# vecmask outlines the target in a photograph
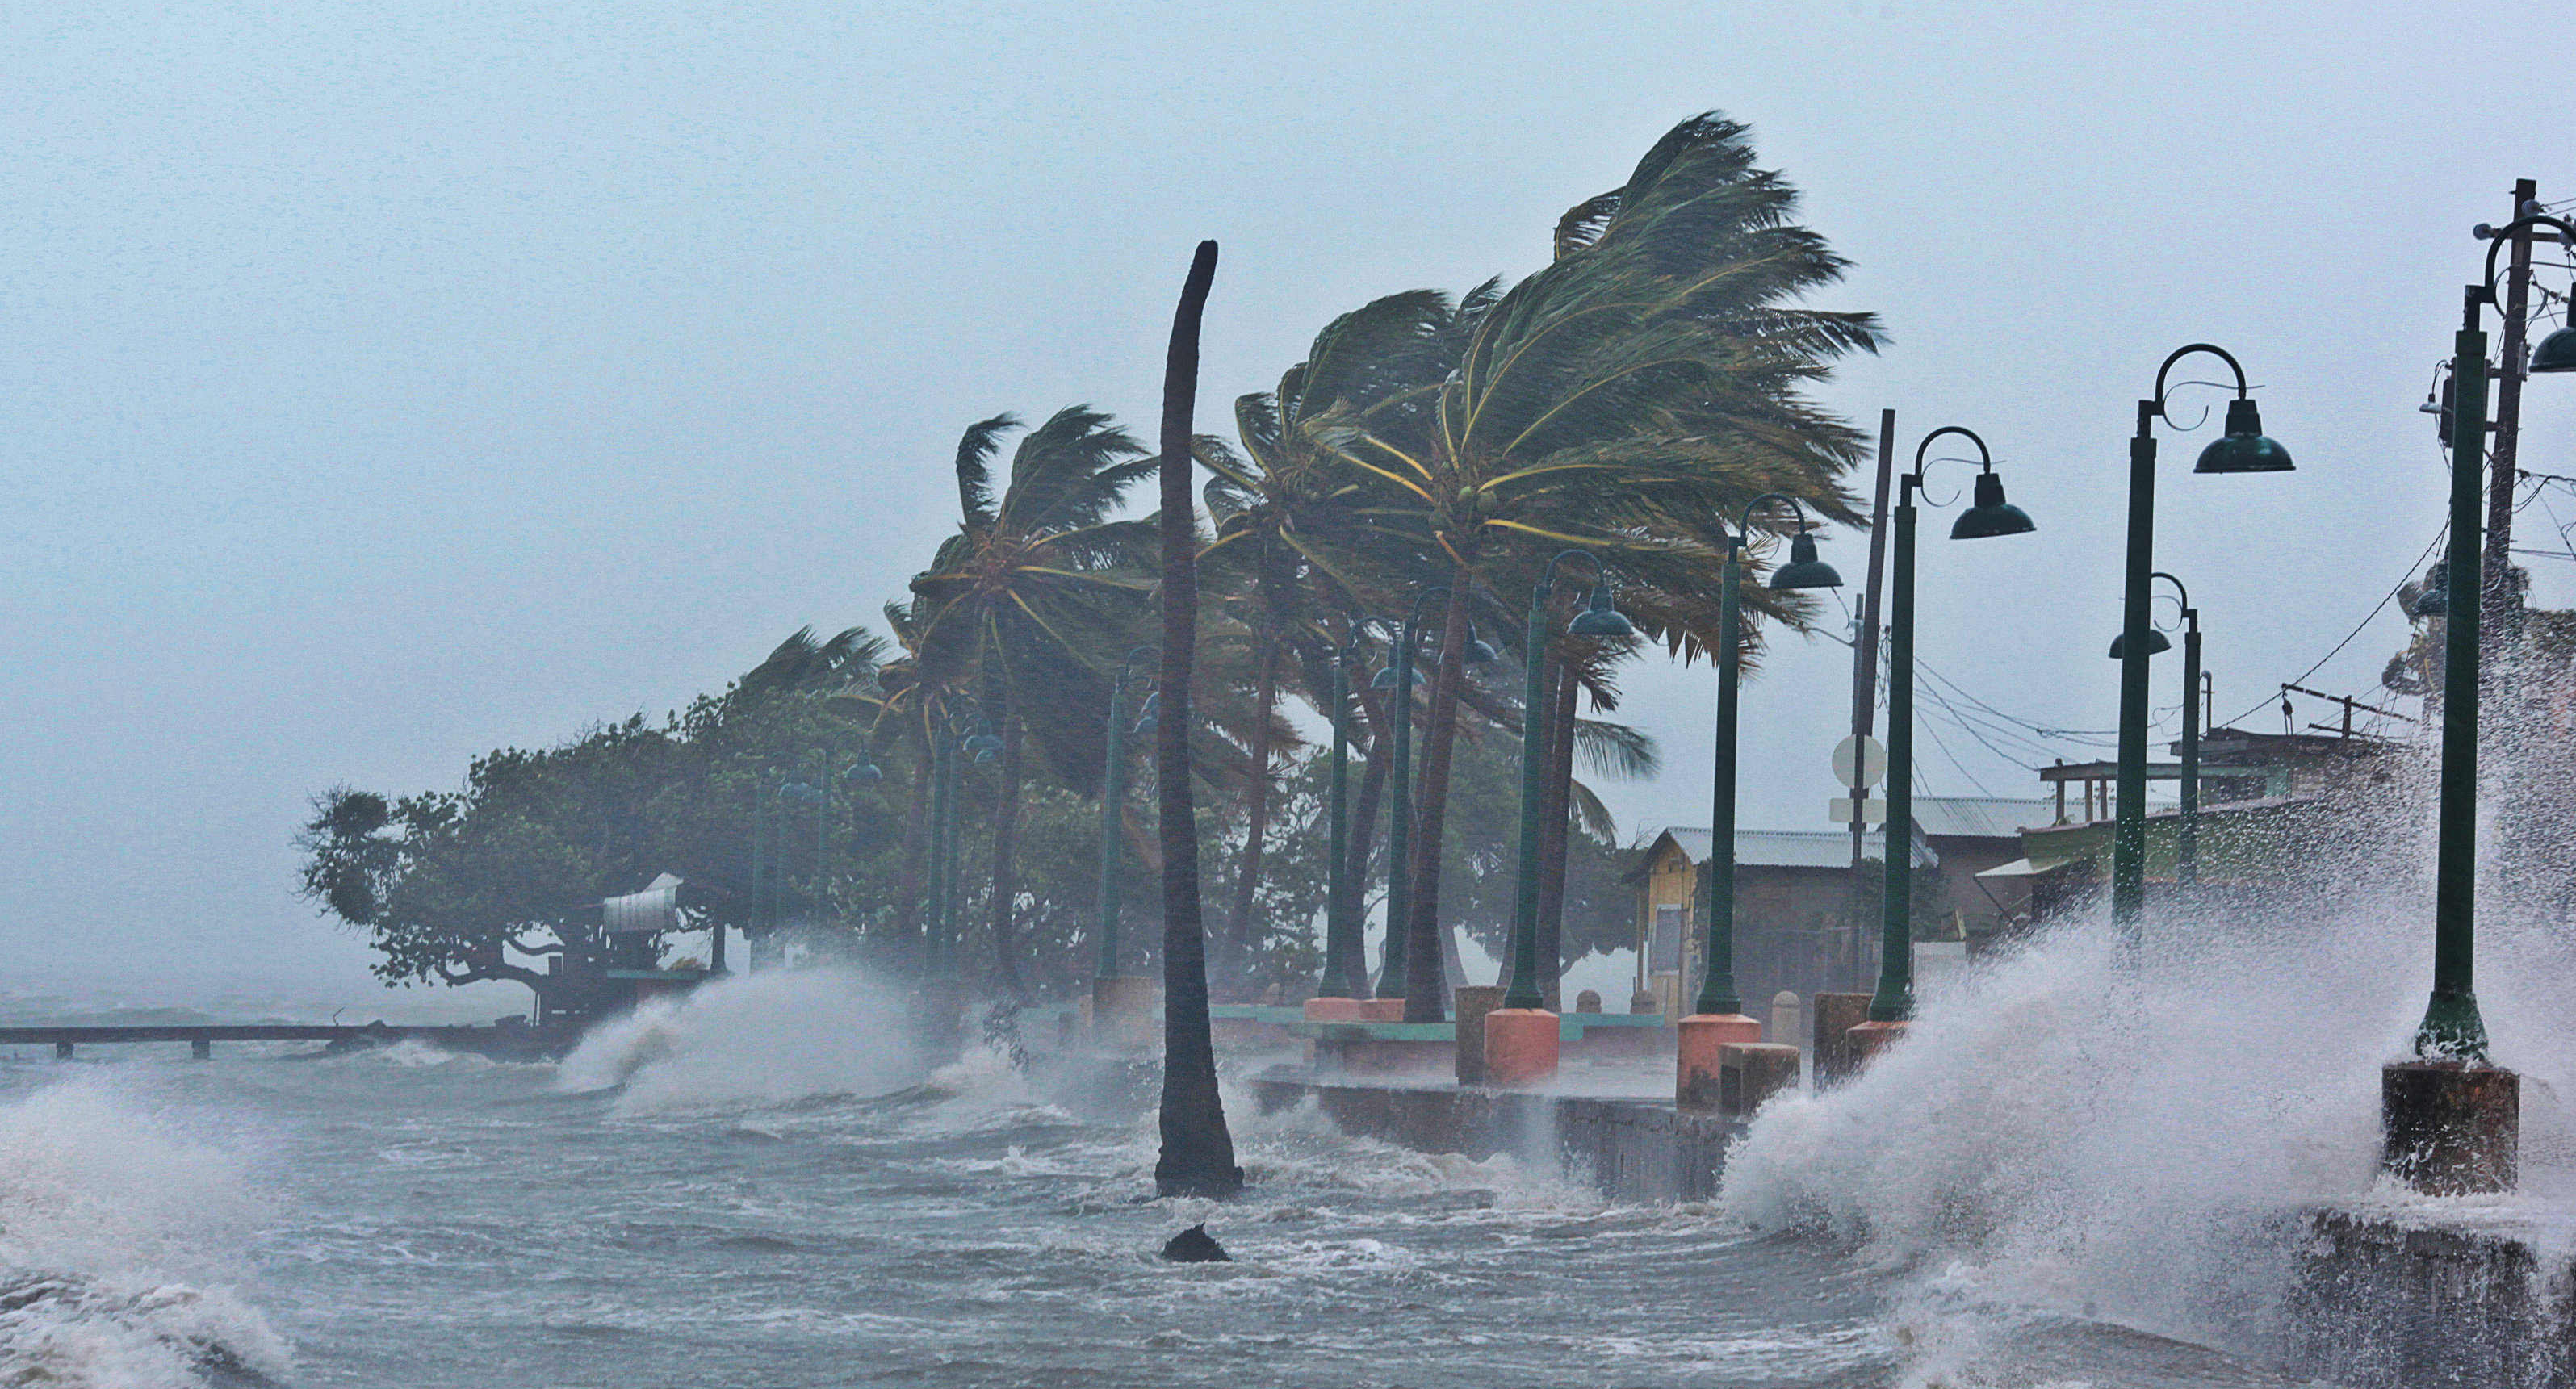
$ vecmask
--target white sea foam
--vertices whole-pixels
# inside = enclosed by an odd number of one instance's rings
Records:
[[[1975,1360],[1973,1304],[2095,1317],[2206,1344],[2265,1347],[2295,1272],[2294,1213],[2319,1201],[2366,1199],[2377,1189],[2379,1063],[2400,1053],[2425,999],[2430,929],[2393,913],[2322,912],[2298,922],[2231,922],[2156,929],[2140,956],[2125,959],[2105,920],[2069,924],[2023,953],[1980,968],[1923,1007],[1908,1037],[1844,1088],[1770,1104],[1729,1159],[1720,1199],[1725,1212],[1764,1228],[1824,1232],[1914,1276],[1893,1323],[1942,1344],[1925,1362],[1955,1365]],[[2492,968],[2483,980],[2500,1059],[2531,1074],[2526,1092],[2545,1096],[2570,1059],[2562,1034],[2541,1009],[2546,971],[2526,952],[2522,969]],[[2563,1113],[2546,1103],[2526,1111],[2526,1159],[2545,1169],[2570,1146]],[[2493,944],[2491,959],[2516,958],[2509,944]]]
[[[261,1316],[227,1287],[258,1208],[235,1163],[221,1153],[169,1137],[142,1109],[93,1082],[76,1081],[48,1088],[0,1109],[0,1382],[126,1389],[257,1383],[290,1369],[289,1349]]]
[[[617,1112],[631,1114],[779,1103],[826,1096],[879,1094],[920,1080],[923,1068],[909,1041],[907,1008],[898,993],[853,972],[821,968],[766,972],[716,981],[680,998],[652,1001],[590,1033],[558,1069],[558,1089],[581,1092],[623,1085]]]

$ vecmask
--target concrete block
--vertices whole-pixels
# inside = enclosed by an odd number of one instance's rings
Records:
[[[1404,1021],[1405,999],[1369,998],[1360,1001],[1359,1021],[1370,1022],[1400,1022]]]
[[[1749,1120],[1770,1097],[1784,1091],[1794,1092],[1798,1085],[1801,1058],[1800,1051],[1794,1044],[1729,1043],[1720,1050],[1720,1111],[1730,1118]]]
[[[1367,1000],[1343,997],[1319,996],[1306,1001],[1303,1006],[1303,1017],[1310,1022],[1328,1022],[1341,1023],[1361,1021]]]
[[[1499,986],[1469,985],[1453,990],[1453,1015],[1455,1031],[1455,1077],[1460,1085],[1484,1084],[1486,1073],[1485,1036],[1485,1017],[1500,1007],[1506,989]]]
[[[2519,1079],[2515,1072],[2488,1065],[2454,1060],[2416,1060],[2390,1063],[2383,1067],[2383,1169],[2420,1192],[2437,1196],[2512,1191],[2518,1177]]]
[[[1812,1050],[1815,1082],[1820,1089],[1839,1084],[1857,1072],[1860,1058],[1851,1048],[1849,1029],[1867,1021],[1870,994],[1819,992],[1812,997]]]
[[[1909,1023],[1898,1021],[1864,1021],[1848,1030],[1844,1035],[1854,1075],[1875,1057],[1902,1039],[1909,1027]]]
[[[1560,1021],[1558,1015],[1542,1009],[1496,1009],[1484,1017],[1485,1083],[1502,1088],[1545,1084],[1557,1075],[1560,1056]]]
[[[1721,1053],[1728,1044],[1760,1042],[1762,1031],[1761,1023],[1743,1014],[1693,1014],[1677,1023],[1676,1105],[1683,1110],[1714,1113],[1721,1105]]]

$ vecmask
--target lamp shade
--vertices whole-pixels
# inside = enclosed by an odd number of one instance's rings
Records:
[[[2545,337],[2533,350],[2529,363],[2529,371],[2535,374],[2559,373],[2576,371],[2576,326],[2562,326]]]
[[[1391,691],[1397,688],[1398,682],[1397,671],[1392,664],[1376,672],[1370,683],[1372,688],[1381,691]]]
[[[2160,631],[2150,626],[2145,644],[2146,654],[2151,657],[2171,650],[2171,641]],[[2123,659],[2125,655],[2125,632],[2113,639],[2108,652],[2109,658],[2115,660]]]
[[[1571,635],[1596,638],[1620,638],[1634,635],[1635,629],[1630,620],[1616,610],[1612,591],[1607,582],[1594,585],[1586,608],[1569,622],[1568,631]]]
[[[2203,450],[2194,469],[2195,473],[2212,474],[2289,471],[2294,465],[2286,449],[2263,434],[2258,408],[2252,399],[2240,396],[2229,403],[2224,435]]]
[[[2438,581],[2419,594],[2409,606],[2409,615],[2418,618],[2446,617],[2448,613],[2449,590],[2446,583]]]
[[[1843,582],[1835,569],[1820,559],[1813,534],[1803,530],[1793,536],[1789,561],[1774,571],[1767,586],[1774,590],[1792,590],[1841,587]]]
[[[847,774],[853,780],[869,783],[884,781],[884,771],[875,761],[865,761],[851,768]]]
[[[1476,635],[1472,622],[1468,628],[1466,645],[1462,654],[1462,663],[1471,666],[1489,665],[1499,659],[1499,653],[1496,648]]]
[[[1972,506],[1960,515],[1951,532],[1952,539],[1974,539],[2026,533],[2035,531],[2035,524],[2023,510],[2007,501],[2001,477],[1990,470],[1977,475]]]
[[[989,732],[979,732],[966,739],[963,745],[966,750],[977,755],[977,761],[987,760],[985,755],[1001,750],[1002,740],[997,736]]]

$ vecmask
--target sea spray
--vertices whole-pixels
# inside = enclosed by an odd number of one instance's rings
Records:
[[[916,1083],[928,1067],[913,1045],[905,1001],[895,989],[843,968],[814,968],[764,972],[712,982],[683,997],[653,1000],[593,1031],[561,1065],[556,1079],[559,1090],[584,1091],[623,1085],[616,1109],[623,1114],[778,1103],[827,1096],[876,1094]]]
[[[1844,1088],[1767,1105],[1731,1156],[1719,1196],[1723,1210],[1758,1227],[1824,1233],[1913,1276],[1897,1321],[1927,1334],[1970,1303],[2101,1319],[2203,1343],[2266,1350],[2294,1276],[2298,1210],[2371,1192],[2377,1180],[2379,1063],[2398,1053],[2422,1005],[2428,930],[2398,910],[2315,909],[2312,900],[2277,916],[2150,920],[2145,947],[2130,952],[2100,917],[2066,923],[2018,953],[1983,965],[1922,1007],[1908,1037]],[[2525,972],[2496,969],[2499,1019],[2527,1017]],[[2562,1051],[2554,1040],[2512,1060],[2555,1068]],[[2531,1146],[2546,1154],[2567,1146],[2545,1119]]]
[[[95,1080],[57,1084],[0,1108],[0,1382],[135,1389],[267,1382],[291,1368],[287,1344],[231,1290],[259,1207],[236,1164],[220,1152],[172,1138],[153,1117]]]

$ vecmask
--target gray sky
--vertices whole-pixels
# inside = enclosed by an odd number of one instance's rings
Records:
[[[300,981],[271,992],[378,1007],[357,947],[293,901],[290,836],[310,793],[340,780],[397,791],[453,783],[478,750],[556,740],[599,718],[666,709],[746,668],[789,629],[869,623],[954,521],[946,454],[968,420],[1092,400],[1150,432],[1161,334],[1193,241],[1221,240],[1201,418],[1273,380],[1325,319],[1378,293],[1535,269],[1562,208],[1609,185],[1676,119],[1712,107],[1744,119],[1857,273],[1822,303],[1883,313],[1894,341],[1829,391],[1856,421],[1895,405],[1906,445],[1942,422],[1984,433],[2039,534],[1956,548],[1927,517],[1921,658],[1991,704],[2052,727],[2109,727],[2125,434],[2166,350],[2205,337],[2241,355],[2300,471],[2276,478],[2192,478],[2201,434],[2167,437],[2159,561],[2195,584],[2223,716],[2256,702],[2343,637],[2437,532],[2445,474],[2419,403],[2481,249],[2468,225],[2503,220],[2513,177],[2576,196],[2563,128],[2571,23],[2555,9],[2452,5],[2026,5],[1966,4],[1301,5],[349,5],[300,9],[154,4],[22,8],[0,50],[0,307],[15,349],[0,355],[0,571],[8,590],[0,653],[0,994],[88,987],[210,998],[276,967]],[[1846,715],[1847,652],[1785,649],[1746,694],[1746,825],[1822,828],[1826,752]],[[1706,668],[1635,671],[1627,712],[1665,741],[1667,775],[1611,793],[1626,828],[1705,820],[1711,679]],[[2037,794],[2031,775],[1927,716],[1920,790]],[[2531,391],[2525,466],[2576,474],[2571,392],[2545,377]],[[2403,628],[2385,614],[2308,683],[2366,691]],[[2568,602],[2571,565],[2537,560],[2541,600]],[[1848,536],[1828,552],[1857,583],[1866,547]]]

